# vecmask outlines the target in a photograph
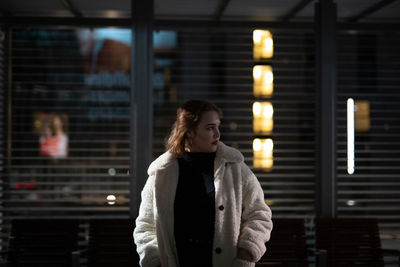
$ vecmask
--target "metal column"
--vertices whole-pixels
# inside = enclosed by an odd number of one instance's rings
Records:
[[[336,57],[336,31],[337,11],[336,4],[331,0],[320,0],[315,6],[316,57],[316,135],[317,139],[316,150],[316,167],[317,217],[336,217],[336,70],[337,66]]]
[[[153,88],[152,82],[153,64],[153,33],[154,11],[154,0],[148,0],[144,1],[136,0],[132,0],[132,34],[131,57],[131,105],[132,109],[131,120],[131,140],[130,144],[131,158],[130,213],[132,218],[136,218],[141,198],[140,193],[147,179],[147,169],[152,159],[152,150],[153,106],[152,100]]]

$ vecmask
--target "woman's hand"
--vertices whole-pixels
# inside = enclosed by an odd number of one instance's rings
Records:
[[[238,248],[237,254],[237,258],[243,260],[251,262],[253,262],[253,258],[251,254],[251,253],[244,249],[240,248]]]

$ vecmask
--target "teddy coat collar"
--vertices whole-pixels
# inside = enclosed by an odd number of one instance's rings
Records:
[[[215,171],[219,168],[221,164],[225,164],[227,162],[238,163],[244,161],[243,155],[237,150],[225,145],[223,142],[219,141],[218,144],[215,158],[214,171]],[[170,165],[174,165],[178,164],[175,156],[171,152],[167,151],[155,160],[151,164],[148,169],[148,173],[151,177],[157,171],[164,169],[170,166]]]

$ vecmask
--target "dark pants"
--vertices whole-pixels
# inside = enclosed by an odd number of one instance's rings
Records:
[[[212,242],[208,241],[201,240],[195,239],[190,239],[186,240],[178,240],[176,241],[179,263],[180,267],[212,267]]]

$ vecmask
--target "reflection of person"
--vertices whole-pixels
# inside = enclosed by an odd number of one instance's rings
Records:
[[[55,116],[53,117],[54,137],[57,141],[57,152],[55,156],[55,157],[59,158],[63,158],[67,157],[68,149],[68,138],[66,134],[64,133],[63,124],[61,119],[60,116]]]
[[[269,239],[272,228],[271,211],[265,203],[263,191],[257,179],[245,163],[241,153],[219,141],[220,135],[219,128],[221,111],[214,104],[204,101],[192,100],[185,103],[178,109],[176,120],[166,145],[168,151],[155,160],[148,169],[149,177],[142,192],[142,199],[134,233],[134,238],[140,258],[140,266],[164,266],[175,267],[200,266],[204,267],[255,266],[255,262],[259,260],[266,250],[265,244]]]
[[[40,154],[46,156],[50,156],[56,154],[57,149],[57,145],[53,137],[52,136],[52,132],[51,125],[47,122],[43,122],[43,125],[42,134],[39,140],[40,144]]]
[[[48,120],[43,121],[42,135],[40,138],[40,154],[45,156],[49,156],[55,158],[64,158],[68,156],[68,136],[64,133],[63,124],[61,117],[57,115],[52,116],[50,121]]]

